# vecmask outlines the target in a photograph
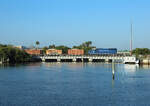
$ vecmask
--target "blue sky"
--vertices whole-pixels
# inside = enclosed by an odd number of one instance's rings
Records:
[[[69,46],[78,45],[85,41],[92,41],[95,46],[103,48],[115,47],[119,49],[129,49],[130,35],[130,22],[132,18],[133,22],[134,29],[133,44],[133,48],[142,47],[150,48],[150,4],[150,0],[0,0],[0,43],[9,44],[30,46],[35,44],[35,41],[40,41],[40,46],[46,46],[51,44],[62,45],[67,45]]]

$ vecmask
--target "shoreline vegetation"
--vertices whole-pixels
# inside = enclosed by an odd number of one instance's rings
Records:
[[[33,62],[37,62],[40,60],[35,60],[34,56],[27,53],[26,53],[24,49],[20,49],[15,47],[16,46],[10,45],[8,45],[0,44],[0,63],[18,63]],[[137,58],[142,61],[145,59],[149,60],[150,62],[150,49],[146,48],[137,48],[132,51],[133,56],[134,55],[136,55]],[[94,46],[92,46],[92,42],[90,41],[86,41],[88,42],[85,42],[78,46],[74,46],[71,48],[81,49],[83,49],[85,52],[85,56],[88,52],[88,51],[94,48],[97,48]],[[70,49],[70,47],[62,45],[58,46],[52,45],[48,45],[50,46],[45,46],[39,49],[43,49],[41,50],[46,51],[48,49],[58,49],[62,50],[64,54],[67,53],[67,50]],[[37,48],[33,48],[36,49],[38,49],[38,45],[41,43],[38,41],[36,41]]]
[[[17,63],[30,62],[32,60],[32,56],[28,54],[23,50],[16,48],[11,45],[4,45],[0,44],[0,61],[4,63]]]

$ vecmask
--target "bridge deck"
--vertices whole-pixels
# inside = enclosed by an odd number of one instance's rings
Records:
[[[129,56],[115,55],[88,55],[78,56],[64,55],[55,56],[49,55],[45,55],[43,56],[37,56],[37,58],[39,58],[43,61],[50,60],[54,60],[54,59],[60,62],[62,61],[60,60],[73,60],[71,61],[75,62],[79,59],[81,59],[81,61],[84,61],[85,59],[90,62],[93,62],[93,60],[104,60],[108,62],[109,61],[113,61],[125,63],[136,63],[136,57],[134,56]]]

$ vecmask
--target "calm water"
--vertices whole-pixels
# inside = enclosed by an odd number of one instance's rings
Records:
[[[116,79],[112,80],[112,64],[92,63],[85,63],[87,64],[79,63],[35,63],[33,64],[29,64],[10,66],[0,66],[0,106],[59,106],[139,106],[143,105],[146,106],[150,105],[150,67],[148,66],[140,67],[136,65],[115,64],[115,78]]]

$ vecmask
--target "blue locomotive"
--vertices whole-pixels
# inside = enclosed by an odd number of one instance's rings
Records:
[[[88,54],[93,55],[107,54],[117,54],[117,49],[115,48],[98,48],[94,50],[90,50],[89,49]]]

